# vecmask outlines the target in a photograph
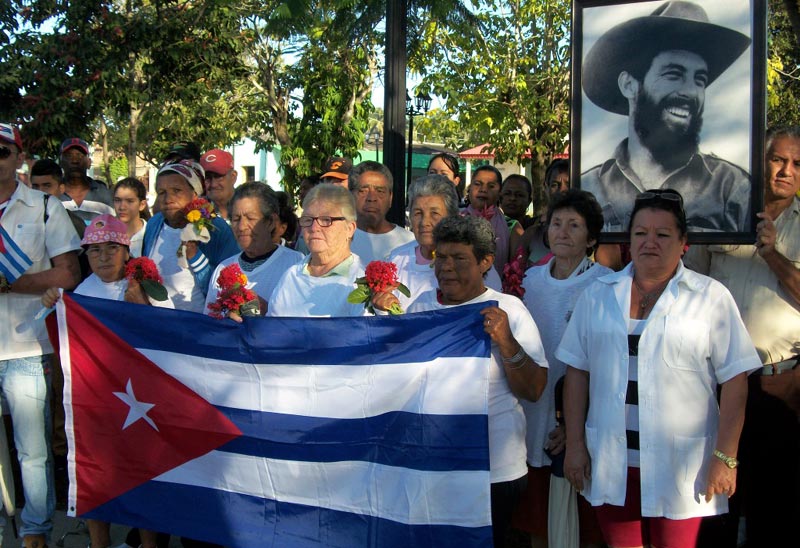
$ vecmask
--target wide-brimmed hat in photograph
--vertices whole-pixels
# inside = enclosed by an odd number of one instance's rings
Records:
[[[708,68],[708,85],[715,81],[750,45],[751,39],[742,33],[710,22],[707,14],[701,6],[692,2],[680,1],[670,1],[660,5],[650,16],[637,17],[616,25],[602,35],[592,47],[583,61],[582,78],[583,89],[590,100],[604,110],[624,115],[629,113],[628,100],[621,93],[618,86],[619,74],[642,62],[650,62],[659,52],[671,50],[683,50],[695,53],[706,61]]]

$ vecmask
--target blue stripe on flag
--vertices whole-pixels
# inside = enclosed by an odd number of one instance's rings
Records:
[[[325,318],[245,318],[245,334],[238,323],[228,320],[220,320],[190,312],[151,307],[147,322],[141,321],[142,312],[139,305],[75,295],[73,299],[133,347],[173,352],[177,349],[188,355],[239,362],[316,365],[357,365],[395,363],[426,362],[438,357],[489,357],[491,346],[481,321],[477,321],[481,309],[497,303],[493,301],[459,307],[455,313],[452,309],[391,317]]]
[[[0,253],[0,271],[10,283],[14,282],[29,269],[33,262],[22,250],[0,224],[0,234],[6,249],[6,253]]]
[[[379,416],[356,419],[339,419],[310,417],[217,407],[224,414],[242,431],[243,435],[217,450],[269,458],[316,462],[364,461],[419,470],[438,471],[463,470],[489,470],[486,450],[488,443],[488,420],[486,415],[426,415],[404,412],[385,413]]]
[[[130,525],[218,543],[231,548],[276,547],[284,548],[325,547],[353,548],[358,547],[401,548],[417,547],[460,548],[468,546],[492,546],[491,526],[463,527],[448,525],[411,525],[371,516],[271,500],[201,487],[151,481],[125,494],[88,513],[84,517]],[[141,508],[148,508],[147,517],[141,514]]]

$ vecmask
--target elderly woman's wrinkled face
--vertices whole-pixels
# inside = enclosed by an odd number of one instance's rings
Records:
[[[266,254],[273,246],[271,235],[274,227],[273,217],[265,219],[260,208],[258,199],[253,197],[245,197],[235,201],[230,213],[231,227],[239,246],[248,257],[256,257]]]
[[[547,232],[550,249],[555,256],[561,258],[581,258],[586,256],[586,250],[594,245],[595,241],[590,240],[585,218],[570,206],[553,212]]]
[[[411,229],[419,245],[425,248],[433,248],[433,230],[443,218],[447,217],[447,209],[445,201],[441,196],[420,196],[414,200],[410,212]]]
[[[686,241],[686,236],[681,236],[677,219],[673,213],[665,210],[649,208],[643,208],[637,212],[631,223],[631,253],[634,266],[639,272],[655,275],[668,275],[676,269],[682,255]]]
[[[349,249],[349,243],[352,238],[356,228],[356,221],[336,220],[328,227],[321,227],[318,221],[312,222],[311,226],[303,228],[303,238],[311,254],[316,255],[320,254],[335,255]],[[339,206],[323,200],[313,200],[303,212],[303,217],[329,217],[333,218],[342,217],[342,211]]]
[[[494,256],[488,256],[480,261],[476,258],[472,244],[440,242],[436,245],[434,265],[435,274],[441,291],[444,304],[460,304],[474,299],[485,291],[483,277],[484,273],[492,266]]]
[[[87,246],[85,250],[91,270],[99,278],[106,283],[115,282],[121,280],[124,276],[125,265],[129,257],[128,247],[124,245],[114,242],[105,242],[103,243],[94,243]]]

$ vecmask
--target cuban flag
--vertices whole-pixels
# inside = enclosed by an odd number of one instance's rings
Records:
[[[67,295],[58,304],[57,324],[65,381],[70,483],[68,511],[72,515],[137,526],[237,548],[329,546],[340,547],[491,546],[491,534],[487,401],[490,344],[478,312],[486,304],[394,317],[344,318],[254,318],[238,324],[188,312]]]
[[[13,283],[29,269],[33,262],[16,243],[0,224],[0,271],[9,283]]]

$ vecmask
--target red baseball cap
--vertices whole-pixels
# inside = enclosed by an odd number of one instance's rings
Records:
[[[229,152],[219,149],[212,149],[201,156],[200,162],[206,173],[225,174],[230,170],[234,168],[234,162],[233,157]]]

